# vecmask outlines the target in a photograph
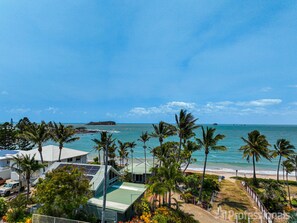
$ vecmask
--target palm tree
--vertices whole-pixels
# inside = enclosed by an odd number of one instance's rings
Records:
[[[22,173],[24,173],[26,181],[27,181],[27,204],[29,200],[30,188],[30,182],[32,174],[40,169],[45,166],[43,164],[39,164],[35,159],[35,154],[32,158],[31,156],[26,154],[21,156],[18,155],[12,159],[16,162],[14,164],[18,165],[18,167]]]
[[[135,148],[136,144],[134,141],[132,142],[127,142],[127,147],[130,148],[131,158],[131,165],[132,163],[131,168],[131,181],[133,182],[134,181],[133,176],[133,155],[134,151],[133,148]]]
[[[188,167],[191,162],[195,162],[197,160],[193,159],[192,158],[192,154],[196,151],[200,150],[201,148],[201,146],[194,142],[189,140],[187,140],[187,141],[184,145],[184,150],[186,162],[187,162],[185,167],[183,171],[184,174],[185,172],[186,171]]]
[[[242,137],[240,138],[247,144],[238,149],[243,152],[243,158],[247,158],[248,163],[252,157],[253,167],[253,182],[256,186],[257,182],[256,177],[255,162],[257,162],[263,157],[266,159],[271,160],[270,152],[268,148],[270,145],[265,136],[266,135],[261,135],[259,131],[255,130],[249,133],[248,134],[248,139],[246,139]]]
[[[297,157],[296,153],[292,154],[286,159],[290,160],[290,162],[294,165],[295,169],[294,168],[295,174],[295,178],[297,182]]]
[[[75,130],[72,125],[66,126],[62,125],[64,124],[59,123],[59,125],[54,122],[52,126],[52,131],[51,135],[53,140],[59,144],[59,157],[58,162],[61,162],[61,155],[63,147],[65,143],[70,143],[80,139],[79,137],[74,137],[75,133],[76,134]]]
[[[146,143],[150,138],[149,134],[147,132],[143,133],[143,131],[140,137],[140,139],[137,139],[143,143],[144,152],[145,164],[145,176],[144,183],[146,183],[147,175],[147,169],[146,154],[146,147],[147,149]]]
[[[92,139],[92,141],[94,141],[96,145],[94,147],[96,151],[97,149],[98,155],[98,161],[101,165],[102,163],[101,162],[101,158],[100,153],[103,147],[102,148],[101,141],[97,139]]]
[[[281,162],[281,158],[283,157],[287,158],[291,155],[295,153],[294,152],[295,147],[291,144],[289,143],[291,142],[285,139],[278,139],[275,145],[274,146],[275,151],[273,151],[272,156],[274,157],[279,156],[279,159],[277,171],[277,181],[279,181],[279,170]]]
[[[158,125],[153,124],[154,131],[149,135],[154,138],[158,138],[160,144],[160,148],[162,148],[162,146],[164,139],[168,137],[173,135],[174,133],[174,126],[171,125],[162,121],[158,123]],[[160,162],[160,167],[161,165],[161,160]]]
[[[202,126],[202,139],[196,138],[199,147],[203,147],[205,152],[205,156],[203,172],[200,190],[199,193],[199,201],[201,201],[202,194],[203,188],[204,179],[205,175],[206,167],[208,155],[211,150],[216,151],[225,151],[228,149],[224,146],[218,146],[217,143],[221,140],[225,138],[225,135],[220,134],[214,135],[216,130],[215,128],[209,128],[207,126],[206,130],[206,132]]]
[[[42,145],[51,138],[48,125],[43,121],[40,124],[34,123],[28,127],[20,136],[32,142],[33,144],[38,146],[38,150],[40,154],[41,163],[43,164],[44,163],[43,159],[42,150]],[[45,169],[43,166],[43,171],[45,171]]]
[[[288,193],[289,198],[289,202],[291,209],[292,207],[291,198],[290,194],[290,190],[288,180],[288,174],[294,171],[295,168],[293,164],[290,160],[286,160],[285,162],[284,160],[282,164],[286,172],[286,181]]]
[[[184,142],[195,135],[193,131],[199,127],[194,123],[199,119],[195,119],[193,115],[191,113],[187,113],[187,110],[181,109],[179,115],[175,114],[175,118],[177,127],[176,126],[178,136],[179,138],[179,146],[177,158],[178,162],[180,160],[182,143]]]
[[[107,134],[107,132],[106,131],[102,131],[101,133],[100,131],[101,139],[97,141],[100,141],[100,145],[104,148],[104,176],[103,193],[103,198],[102,215],[102,222],[105,222],[105,218],[106,202],[107,184],[107,175],[108,157],[108,153],[109,147],[114,141],[112,138],[112,134]]]
[[[120,140],[118,140],[119,150],[118,150],[120,161],[120,165],[123,166],[124,166],[124,159],[128,156],[127,147],[127,143],[123,142]]]

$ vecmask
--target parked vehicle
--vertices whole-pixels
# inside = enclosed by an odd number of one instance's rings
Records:
[[[0,185],[1,185],[5,184],[6,180],[1,177],[0,178]]]
[[[0,195],[3,196],[9,196],[11,194],[18,192],[20,189],[20,191],[24,191],[25,188],[24,185],[20,188],[20,183],[16,181],[12,181],[8,183],[5,183],[0,189]]]

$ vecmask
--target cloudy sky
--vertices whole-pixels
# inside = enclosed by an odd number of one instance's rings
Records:
[[[171,1],[138,1],[61,0],[54,1],[36,0],[30,1],[0,0],[0,121],[17,120],[25,115],[35,121],[87,122],[93,120],[113,120],[124,123],[141,122],[174,121],[174,114],[183,108],[195,114],[200,123],[297,124],[297,1],[213,1],[207,0]]]

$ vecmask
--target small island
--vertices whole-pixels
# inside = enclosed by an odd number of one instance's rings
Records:
[[[90,122],[85,125],[116,125],[116,122],[112,121],[101,121],[99,122]]]

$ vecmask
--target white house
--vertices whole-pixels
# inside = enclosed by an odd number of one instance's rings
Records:
[[[87,156],[89,152],[82,151],[63,147],[61,154],[61,162],[78,163],[87,163]],[[60,151],[59,146],[52,145],[42,146],[42,151],[43,161],[48,164],[48,166],[59,160],[59,153]],[[40,161],[41,161],[40,154],[37,148],[31,150],[27,151],[21,151],[17,154],[20,155],[26,155],[26,154],[31,156],[35,155],[35,160]]]
[[[4,178],[2,179],[6,179],[10,178],[11,175],[10,162],[12,160],[13,156],[19,152],[18,150],[0,150],[0,177]]]

